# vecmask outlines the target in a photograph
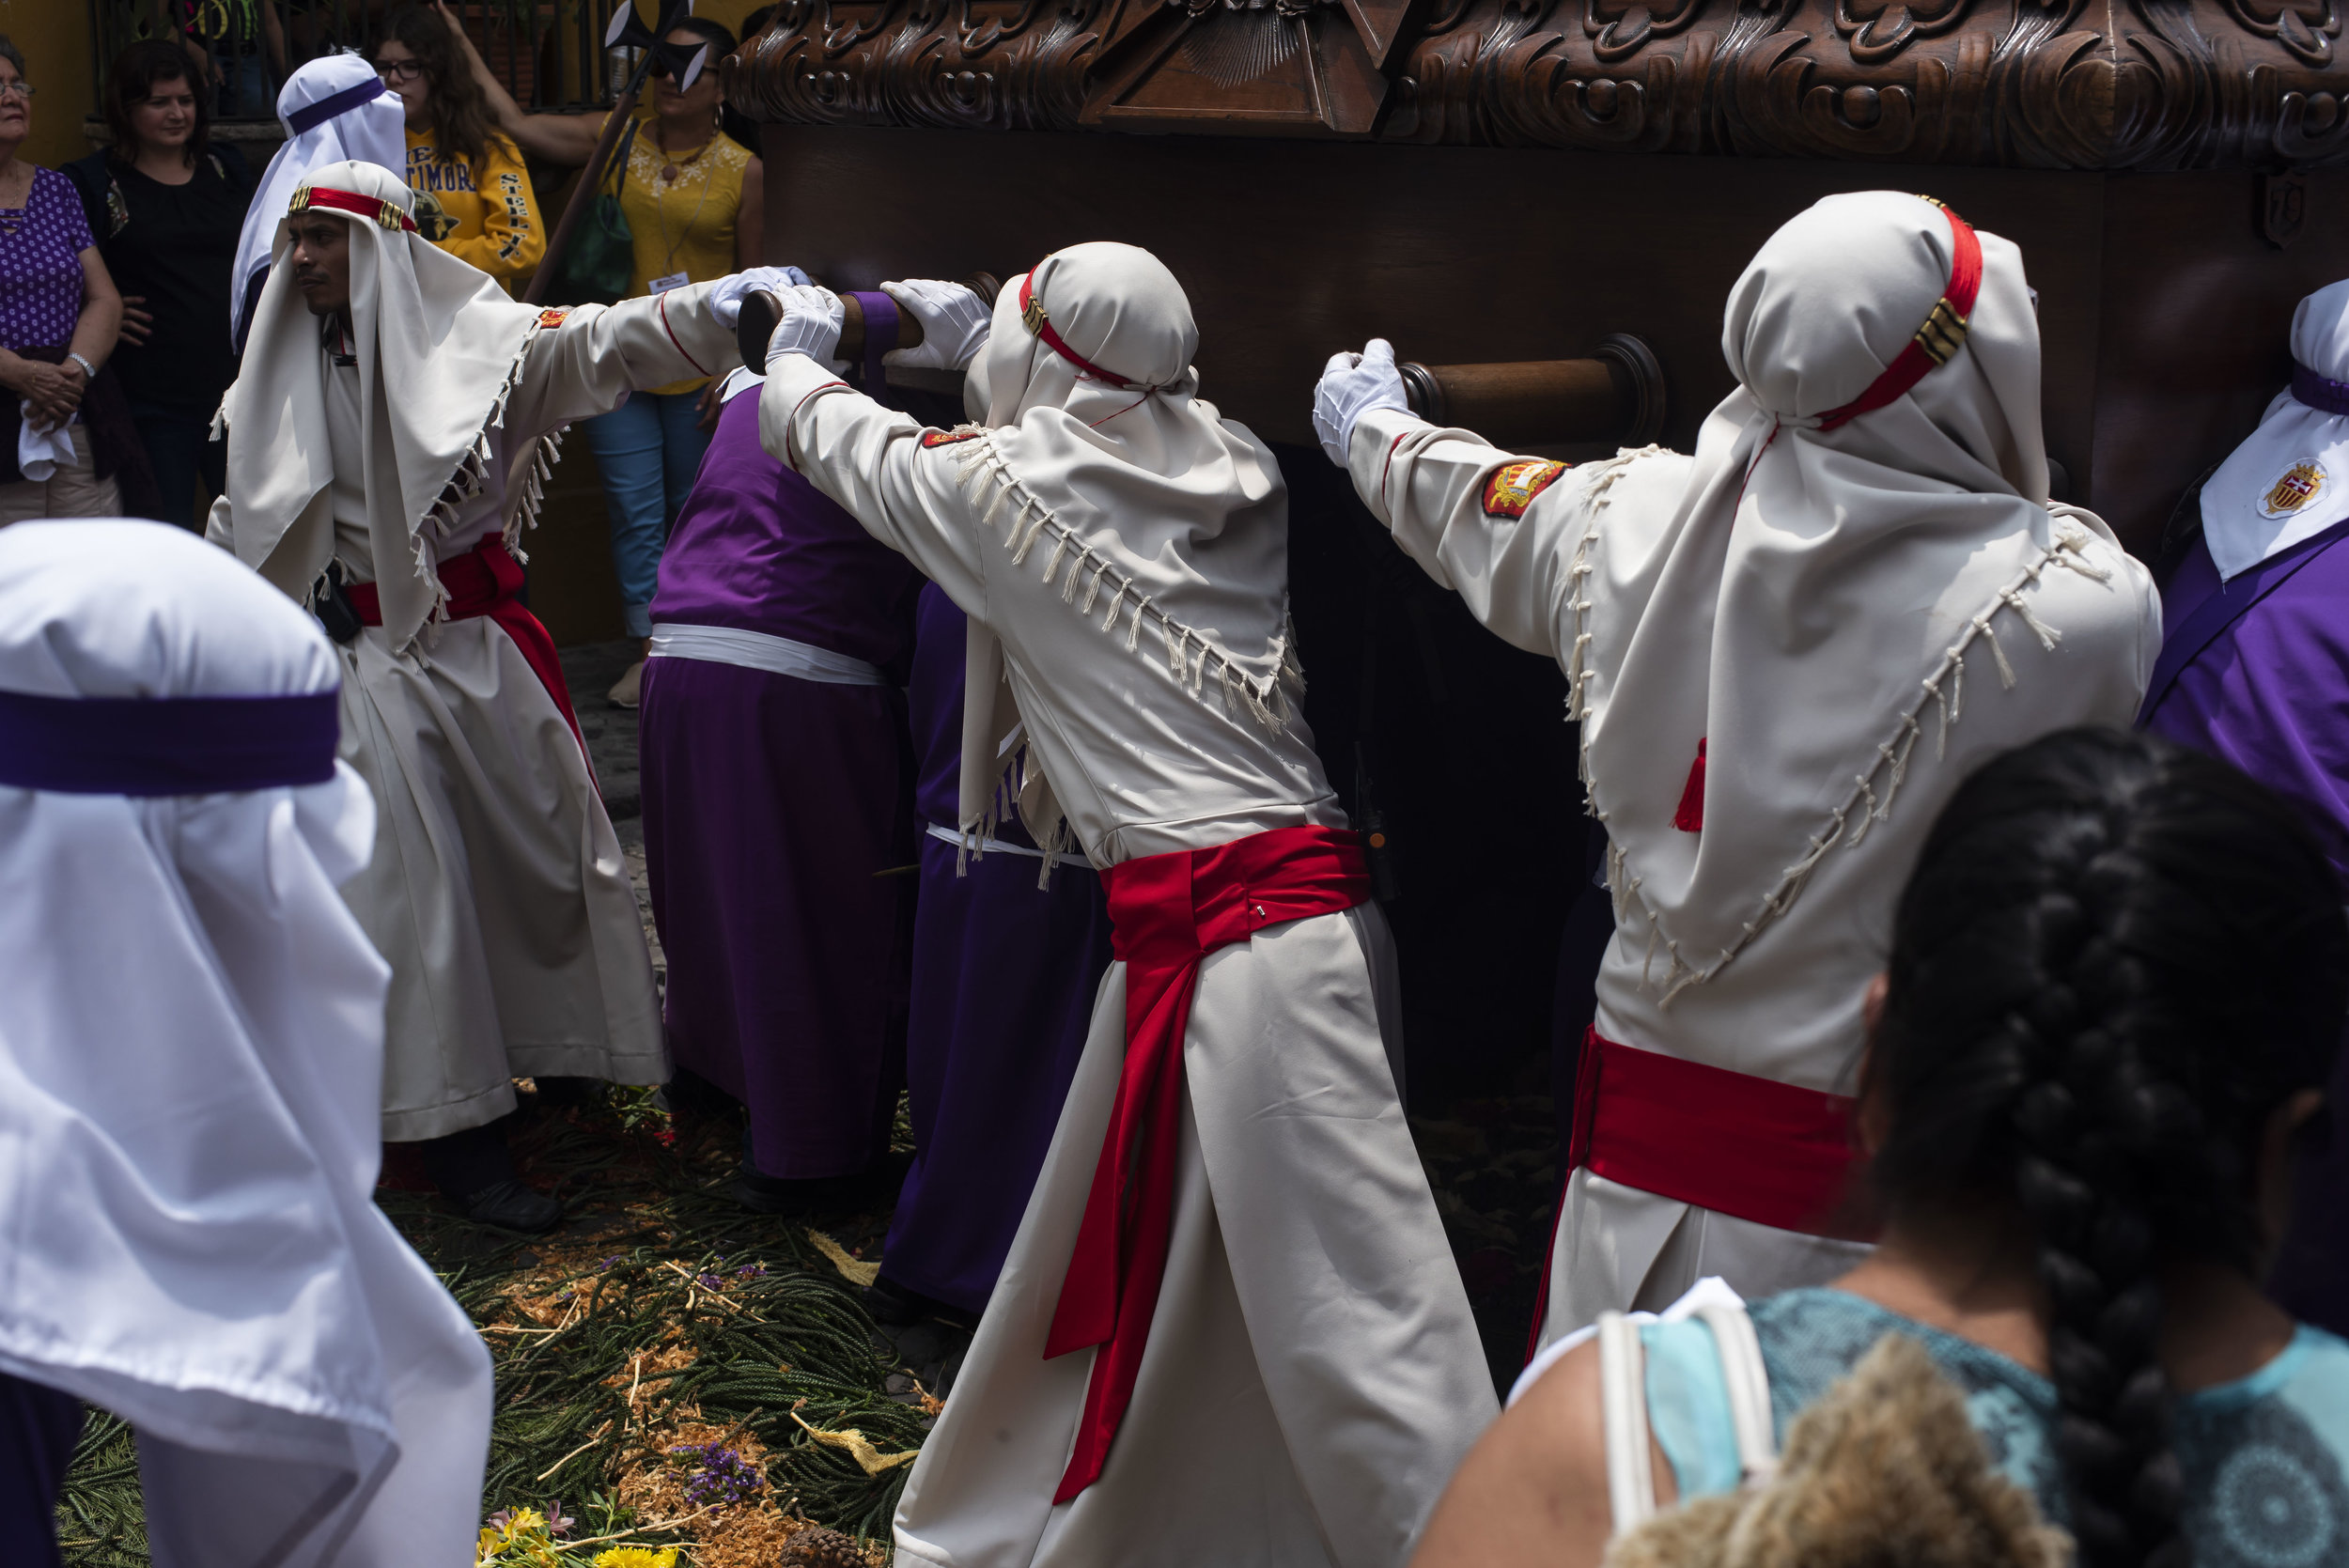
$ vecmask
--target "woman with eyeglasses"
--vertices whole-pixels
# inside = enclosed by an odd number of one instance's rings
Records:
[[[708,47],[705,68],[690,88],[682,90],[660,59],[653,63],[648,104],[639,104],[624,158],[616,156],[603,188],[616,191],[630,231],[634,255],[630,297],[657,294],[762,263],[761,162],[721,128],[720,62],[737,47],[732,34],[718,23],[688,16],[664,39],[688,50]],[[605,488],[627,635],[648,642],[659,564],[670,526],[690,489],[716,422],[718,381],[695,378],[638,394],[621,407],[583,424]],[[606,117],[597,115],[524,114],[487,68],[443,4],[434,4],[505,127],[529,154],[559,165],[583,166],[590,161]],[[636,707],[644,667],[641,658],[607,694],[616,706]]]
[[[33,90],[21,52],[0,36],[0,526],[31,518],[120,515],[124,505],[117,472],[134,465],[143,479],[146,467],[117,384],[100,374],[117,341],[123,304],[95,242],[72,181],[56,171],[35,166],[17,156],[29,131]]]
[[[202,526],[198,505],[223,489],[226,447],[210,438],[210,420],[239,365],[233,343],[218,318],[219,302],[228,294],[240,232],[256,187],[255,172],[232,145],[210,143],[207,96],[185,52],[165,39],[131,44],[117,56],[107,73],[101,106],[114,145],[67,166],[99,252],[124,294],[120,346],[112,363],[156,483],[153,518],[196,531]]]
[[[545,239],[528,174],[514,141],[496,128],[489,104],[440,15],[420,6],[407,6],[390,13],[371,57],[386,87],[401,99],[406,114],[408,155],[406,181],[414,194],[419,230],[433,243],[487,272],[512,290],[518,279],[535,271],[544,254]]]

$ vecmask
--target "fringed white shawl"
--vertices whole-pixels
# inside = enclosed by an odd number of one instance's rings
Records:
[[[1285,492],[1274,457],[1259,440],[1197,396],[1197,331],[1182,287],[1153,255],[1128,245],[1096,241],[1054,253],[1026,279],[1012,278],[997,301],[991,336],[972,369],[967,400],[983,423],[972,426],[959,474],[988,531],[1000,525],[1011,567],[1039,570],[1077,616],[1097,617],[1108,647],[1139,653],[1149,629],[1179,687],[1277,732],[1289,721],[1289,689],[1302,690],[1287,613]],[[1024,763],[1019,724],[995,636],[973,618],[967,659],[960,813],[966,844],[977,840],[1010,799],[1050,859],[1068,847],[1061,813],[1041,772]],[[1084,359],[1122,379],[1107,381],[1083,372],[1025,326],[1019,303],[1023,280],[1061,337]]]
[[[2106,577],[2086,548],[2113,536],[2092,513],[2050,505],[2040,415],[2038,330],[2017,248],[1982,233],[1984,274],[1965,347],[1896,402],[1824,432],[1816,416],[1858,397],[1923,323],[1950,279],[1952,235],[1942,211],[1914,195],[1869,193],[1827,197],[1772,236],[1734,287],[1726,311],[1723,351],[1740,384],[1707,419],[1677,505],[1629,517],[1607,495],[1621,469],[1611,464],[1585,479],[1593,521],[1571,564],[1575,640],[1566,660],[1591,805],[1610,837],[1610,880],[1626,931],[1645,929],[1652,983],[1670,995],[1716,973],[1791,906],[1826,853],[1875,831],[1921,837],[1930,821],[1892,808],[1917,740],[1961,719],[1966,654],[1986,650],[2003,686],[2015,682],[1999,637],[2028,636],[2053,649],[2061,633],[2031,613],[2023,590],[2050,567]],[[1702,831],[1674,825],[1702,741]],[[2078,705],[2049,690],[2050,712],[2070,715]]]
[[[350,225],[352,338],[367,429],[364,485],[384,628],[395,650],[405,648],[444,607],[435,548],[456,524],[460,509],[496,477],[506,480],[503,519],[509,543],[535,513],[552,462],[552,436],[507,453],[509,474],[491,474],[506,407],[543,318],[537,308],[514,302],[487,274],[412,234],[336,211]],[[294,287],[282,240],[237,380],[223,402],[220,420],[230,430],[226,487],[235,551],[288,594],[305,600],[333,553],[332,466],[320,326]],[[344,163],[317,170],[309,182],[383,199],[405,211],[413,200],[405,183],[372,163]]]

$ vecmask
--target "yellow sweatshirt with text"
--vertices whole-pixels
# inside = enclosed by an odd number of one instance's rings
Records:
[[[415,218],[420,232],[438,246],[489,273],[510,290],[515,279],[535,270],[544,255],[545,241],[529,178],[517,147],[509,137],[492,132],[484,157],[477,165],[438,147],[431,130],[408,130],[407,183],[415,194]]]

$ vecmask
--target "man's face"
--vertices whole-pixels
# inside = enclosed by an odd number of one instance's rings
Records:
[[[292,245],[288,256],[294,283],[313,315],[324,316],[346,310],[350,301],[350,255],[351,225],[345,219],[316,212],[305,212],[287,220]]]

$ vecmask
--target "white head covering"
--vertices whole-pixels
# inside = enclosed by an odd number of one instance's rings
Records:
[[[430,547],[490,477],[490,434],[498,427],[524,350],[543,318],[538,309],[510,300],[492,278],[412,232],[330,208],[317,208],[350,224],[350,315],[361,401],[366,419],[365,493],[384,628],[396,651],[407,646],[445,598]],[[285,267],[276,267],[263,291],[241,371],[222,405],[228,436],[226,485],[237,555],[296,598],[305,598],[333,552],[332,458],[326,422],[328,362],[319,329]],[[350,192],[410,213],[413,197],[403,180],[372,164],[346,162],[316,170],[304,185]],[[510,531],[535,491],[525,484],[506,489],[506,521]],[[544,437],[507,456],[516,472],[535,462]]]
[[[1921,197],[1884,192],[1830,195],[1779,229],[1740,276],[1726,305],[1723,353],[1741,384],[1708,417],[1677,505],[1644,516],[1611,503],[1583,660],[1610,677],[1584,734],[1591,801],[1610,833],[1612,886],[1652,916],[1666,989],[1711,975],[1792,903],[1828,845],[1866,832],[1922,835],[1931,813],[1890,814],[1921,726],[1953,721],[1960,649],[1985,629],[1988,614],[2010,603],[2044,637],[2015,593],[2053,562],[2103,577],[2078,551],[2109,532],[2093,515],[2048,504],[2036,324],[2018,249],[1995,235],[1979,235],[1984,271],[1963,348],[1891,403],[1824,432],[1818,416],[1859,398],[1917,334],[1950,284],[1955,242],[1948,214]],[[1673,826],[1701,741],[1706,749],[1701,834]]]
[[[149,1531],[159,1562],[297,1564],[344,1562],[469,1562],[490,1414],[490,1365],[462,1312],[375,1206],[386,970],[335,890],[369,855],[375,814],[365,782],[338,762],[327,783],[193,797],[62,793],[0,784],[0,1369],[113,1409],[139,1429]],[[0,691],[67,699],[282,696],[334,691],[340,661],[312,619],[221,551],[163,524],[112,520],[23,523],[0,532]]]
[[[276,236],[293,193],[317,168],[346,161],[369,162],[403,178],[407,156],[403,101],[386,90],[374,68],[357,53],[341,53],[305,62],[292,72],[280,90],[276,109],[287,138],[272,160],[247,210],[231,276],[231,340],[243,333],[245,304],[254,274],[271,264]],[[350,104],[304,130],[296,127],[330,100]]]
[[[2205,543],[2223,582],[2349,517],[2349,415],[2332,411],[2349,406],[2349,279],[2305,297],[2295,311],[2291,340],[2296,384],[2331,409],[2302,401],[2292,387],[2275,396],[2257,428],[2224,460],[2202,487],[2200,502]]]
[[[1048,516],[1082,538],[1104,570],[1072,564],[1069,598],[1078,574],[1100,584],[1085,600],[1105,621],[1126,605],[1139,633],[1145,603],[1161,629],[1190,628],[1184,658],[1200,661],[1201,680],[1245,679],[1250,705],[1277,721],[1283,712],[1281,675],[1293,666],[1287,623],[1285,487],[1267,445],[1198,396],[1197,330],[1185,290],[1150,252],[1117,242],[1089,242],[1056,252],[1000,292],[989,339],[972,367],[965,401],[985,406],[989,437],[972,475],[1012,517],[1014,564],[1022,560]],[[1003,739],[1018,722],[993,636],[973,619],[967,674],[961,810],[966,830],[984,819],[1001,773]],[[1021,798],[1022,817],[1041,842],[1049,837],[1059,812],[1031,792]],[[1023,292],[1034,313],[1092,372],[1052,346],[1023,317]],[[1057,544],[1045,577],[1061,565]]]

